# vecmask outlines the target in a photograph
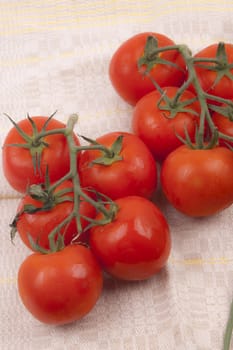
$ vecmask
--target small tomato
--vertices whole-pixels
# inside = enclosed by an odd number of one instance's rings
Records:
[[[88,314],[92,310],[99,298],[102,290],[103,280],[101,269],[93,255],[89,249],[81,245],[69,245],[62,250],[57,252],[48,254],[34,253],[27,257],[20,266],[18,273],[18,289],[20,297],[25,307],[35,318],[44,323],[56,325],[64,324],[76,321]]]
[[[92,187],[97,191],[108,196],[112,199],[114,199],[130,195],[138,195],[146,197],[151,197],[157,186],[157,167],[154,159],[150,151],[140,138],[130,133],[122,132],[112,132],[97,138],[96,142],[108,148],[111,154],[109,155],[99,150],[86,150],[80,155],[79,164],[79,170],[82,187]],[[114,144],[122,136],[122,144]],[[117,147],[112,148],[113,144]]]
[[[233,152],[224,147],[216,147],[212,149],[191,149],[184,144],[168,155],[161,167],[161,182],[162,188],[169,202],[179,211],[187,215],[196,217],[212,215],[230,206],[233,202]]]
[[[110,223],[92,227],[90,233],[90,245],[91,249],[105,271],[117,278],[125,280],[141,280],[148,279],[159,271],[166,263],[170,253],[171,245],[170,233],[168,224],[162,212],[149,200],[138,196],[128,196],[115,201],[119,208],[114,220]],[[102,214],[98,214],[97,219],[101,218]]]
[[[161,87],[170,85],[175,86],[181,86],[186,77],[185,64],[182,57],[177,50],[173,50],[165,51],[160,53],[155,57],[149,52],[146,55],[145,51],[146,42],[149,37],[155,38],[157,41],[157,46],[160,48],[166,46],[174,45],[174,42],[169,38],[163,34],[150,32],[144,32],[133,36],[127,40],[116,50],[111,59],[109,67],[109,75],[113,86],[119,95],[127,102],[132,105],[135,105],[138,100],[148,93],[154,90],[155,88],[149,77],[144,75],[145,70],[150,65],[150,69],[149,74]],[[147,67],[144,63],[139,70],[138,61],[146,56],[147,56]],[[159,63],[159,60],[166,60],[168,64]],[[158,62],[155,60],[157,56]]]

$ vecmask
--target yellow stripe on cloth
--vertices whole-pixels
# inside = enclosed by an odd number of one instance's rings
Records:
[[[125,0],[91,1],[75,1],[33,0],[23,1],[0,2],[0,35],[11,35],[62,29],[70,27],[103,26],[119,21],[123,24],[136,19],[138,23],[155,23],[155,19],[170,13],[182,11],[191,11],[191,9],[197,11],[233,11],[232,0],[225,0],[223,3],[218,0],[196,0],[192,3],[182,0],[166,0],[168,1],[156,0],[136,1],[132,0],[124,1]]]

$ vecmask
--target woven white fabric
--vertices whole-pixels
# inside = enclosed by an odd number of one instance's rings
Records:
[[[168,35],[177,43],[187,43],[193,52],[219,40],[232,41],[233,15],[233,0],[117,0],[0,0],[0,97],[0,110],[1,118],[0,139],[1,145],[11,125],[2,113],[7,113],[17,120],[29,115],[48,115],[57,110],[57,118],[65,122],[70,113],[78,112],[80,119],[76,129],[81,133],[92,138],[112,130],[130,130],[132,108],[117,96],[110,83],[108,75],[108,63],[115,49],[127,38],[142,31],[155,31]],[[169,205],[159,192],[156,201],[164,212],[171,227],[172,241],[172,252],[166,268],[149,281],[137,283],[122,283],[106,279],[103,294],[92,312],[79,322],[63,327],[46,326],[33,319],[22,305],[18,297],[16,280],[18,267],[29,251],[17,238],[13,246],[9,237],[9,224],[14,216],[18,201],[18,194],[11,189],[4,178],[0,166],[0,220],[1,224],[0,269],[0,348],[4,350],[184,350],[220,350],[233,291],[233,246],[232,223],[233,207],[208,219],[191,219],[180,214]]]

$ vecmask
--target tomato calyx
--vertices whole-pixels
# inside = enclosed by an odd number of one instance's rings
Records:
[[[233,103],[231,100],[210,94],[208,91],[204,91],[198,78],[195,68],[195,66],[217,71],[217,77],[214,85],[225,76],[226,76],[233,81],[233,75],[230,71],[233,67],[233,63],[228,62],[224,43],[220,42],[217,50],[216,57],[212,58],[201,58],[193,57],[190,49],[185,45],[175,45],[162,47],[158,47],[157,41],[150,38],[150,42],[147,42],[149,49],[150,59],[166,51],[175,50],[179,52],[183,58],[187,69],[188,75],[186,80],[179,88],[176,94],[172,100],[169,100],[161,86],[156,82],[150,74],[148,68],[143,73],[148,77],[154,85],[156,90],[158,90],[161,94],[161,100],[158,105],[160,109],[171,112],[169,116],[164,112],[165,117],[172,118],[176,116],[179,110],[180,111],[192,113],[193,111],[188,110],[187,105],[195,101],[190,100],[189,102],[179,105],[179,99],[183,92],[191,86],[194,88],[196,99],[200,102],[201,111],[199,117],[199,122],[196,131],[195,142],[192,143],[184,125],[185,139],[177,135],[178,139],[192,149],[209,149],[215,147],[218,143],[219,137],[228,141],[232,142],[233,138],[218,131],[212,119],[210,111],[212,110],[216,110],[217,107],[208,101],[212,101],[223,104],[225,103],[229,108],[224,110],[230,119],[231,117],[231,107],[233,111]],[[144,63],[143,58],[138,61],[139,67]],[[208,133],[206,132],[206,128],[208,128]]]
[[[96,141],[91,139],[84,136],[80,136],[84,139],[89,142],[92,146],[88,146],[87,148],[82,148],[85,149],[96,149],[101,151],[102,155],[91,162],[90,165],[98,164],[100,165],[109,166],[118,161],[122,161],[123,159],[122,155],[121,155],[123,139],[124,135],[119,135],[112,145],[109,147],[102,145]]]
[[[231,121],[233,121],[233,104],[228,104],[224,106],[210,105],[210,104],[208,105],[211,110],[215,112],[217,112],[223,116],[224,116],[230,120]]]
[[[158,64],[169,65],[176,68],[180,70],[183,70],[176,63],[172,62],[161,57],[161,54],[159,50],[158,52],[158,41],[156,37],[151,35],[150,34],[147,38],[146,43],[144,49],[144,54],[139,59],[137,63],[139,71],[141,71],[142,67],[146,67],[144,71],[142,72],[145,74],[150,72],[154,66]]]
[[[195,65],[198,67],[217,72],[217,75],[213,85],[213,87],[218,84],[218,82],[224,77],[226,77],[233,81],[233,73],[232,75],[231,71],[233,68],[233,63],[229,63],[226,52],[225,45],[223,42],[219,42],[216,53],[216,57],[212,58],[195,58],[194,61]],[[203,64],[206,62],[208,64]]]
[[[42,205],[37,206],[32,204],[25,204],[21,210],[17,213],[10,225],[11,229],[10,234],[12,243],[17,232],[17,224],[21,216],[25,213],[30,214],[34,214],[40,212],[48,211],[52,210],[55,206],[67,201],[73,202],[73,197],[66,194],[73,192],[73,188],[65,188],[55,192],[56,187],[51,187],[48,176],[48,170],[46,176],[46,180],[44,184],[34,184],[30,186],[27,191],[26,195],[28,195]],[[32,240],[29,232],[29,238],[31,244]]]
[[[169,119],[175,118],[178,113],[187,113],[192,114],[196,116],[200,116],[199,115],[196,111],[191,108],[187,107],[193,103],[193,102],[197,101],[197,97],[192,98],[182,101],[179,100],[180,95],[177,94],[174,98],[170,98],[166,95],[166,91],[164,91],[159,100],[157,104],[157,107],[162,111],[166,111],[170,113],[168,114],[163,113],[165,117]]]
[[[28,149],[31,154],[34,172],[36,175],[37,173],[41,175],[41,159],[42,153],[45,148],[49,147],[49,144],[43,139],[46,128],[50,120],[52,119],[56,112],[54,112],[46,121],[43,126],[41,130],[42,131],[38,131],[36,124],[32,118],[31,118],[28,113],[27,118],[31,124],[32,130],[32,134],[30,135],[23,131],[19,126],[9,115],[5,113],[5,116],[9,119],[16,129],[25,142],[26,143],[21,143],[9,144],[5,145],[8,147],[11,146]]]

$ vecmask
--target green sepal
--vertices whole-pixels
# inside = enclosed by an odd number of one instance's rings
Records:
[[[216,72],[216,78],[212,87],[216,86],[219,82],[224,76],[230,79],[231,80],[233,80],[233,75],[230,70],[233,69],[233,63],[230,63],[228,60],[224,42],[219,42],[216,53],[216,57],[211,59],[203,59],[203,62],[209,62],[212,64],[198,63],[202,60],[198,58],[196,62],[196,66],[200,68]],[[195,58],[194,61],[195,63]]]
[[[229,105],[223,106],[225,107],[209,104],[208,103],[208,108],[211,110],[220,114],[223,116],[227,117],[230,121],[233,121],[233,106]]]
[[[41,156],[44,149],[44,148],[49,147],[49,144],[43,140],[42,136],[41,136],[45,130],[48,124],[48,123],[54,115],[55,113],[53,114],[47,119],[40,132],[38,130],[36,124],[32,118],[27,113],[27,118],[29,121],[32,127],[32,135],[29,135],[21,129],[19,125],[7,114],[3,114],[9,119],[19,134],[23,139],[26,143],[18,144],[19,143],[5,145],[7,146],[18,147],[28,149],[31,155],[34,172],[35,174],[38,173],[41,175],[42,171],[41,170]]]
[[[175,99],[177,98],[171,98],[173,99],[168,98],[168,96],[162,95],[157,104],[157,107],[161,110],[170,112],[170,114],[169,115],[165,115],[166,118],[171,119],[175,117],[179,113],[187,113],[192,114],[196,116],[199,116],[199,113],[191,108],[186,107],[191,104],[196,101],[197,101],[197,97],[192,98],[187,100],[181,101]],[[166,102],[164,103],[166,104],[161,105],[162,101]]]
[[[43,254],[47,254],[51,251],[49,250],[44,248],[39,245],[39,241],[35,242],[30,234],[27,234],[28,238],[29,244],[33,251],[39,252],[39,253]]]
[[[109,166],[118,161],[124,160],[123,159],[123,158],[120,154],[121,150],[122,152],[123,135],[119,135],[112,145],[107,151],[107,152],[102,151],[102,153],[103,155],[98,158],[97,158],[91,162],[92,165],[95,164],[107,166]]]
[[[89,143],[93,145],[99,145],[99,143],[97,141],[87,137],[83,135],[79,135],[79,136]]]
[[[158,51],[158,42],[157,38],[151,35],[150,34],[147,38],[146,43],[144,48],[144,52],[143,56],[138,59],[137,65],[139,70],[143,66],[147,67],[144,73],[145,74],[149,73],[155,65],[160,64],[168,65],[178,69],[181,70],[181,67],[180,67],[175,63],[171,61],[167,60],[164,59],[160,57],[160,53]]]
[[[49,194],[47,190],[42,187],[42,185],[38,184],[33,184],[30,186],[29,187],[27,191],[27,194],[31,196],[31,198],[32,198],[41,202],[44,203],[49,200]]]

